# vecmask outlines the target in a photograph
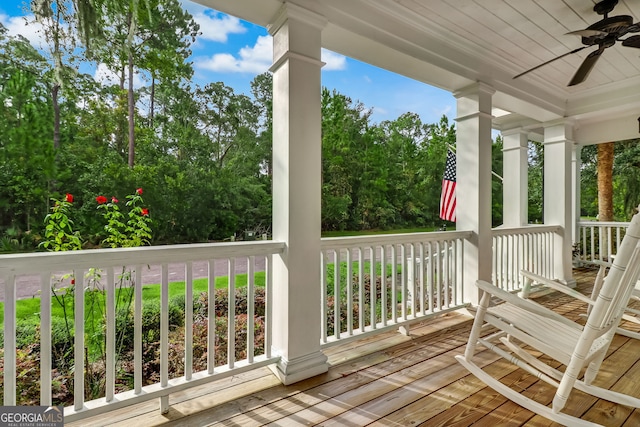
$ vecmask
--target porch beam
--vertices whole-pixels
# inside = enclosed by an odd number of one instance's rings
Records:
[[[273,275],[273,329],[272,352],[281,359],[272,369],[284,384],[290,384],[326,372],[328,368],[327,359],[320,349],[321,295],[320,283],[321,177],[321,59],[321,31],[326,22],[323,17],[290,3],[285,3],[268,28],[273,37],[273,143],[273,238],[286,244],[282,256],[274,256]]]
[[[523,128],[518,128],[507,130],[502,132],[503,142],[503,225],[510,227],[520,227],[528,224],[528,135],[529,131]]]
[[[554,277],[570,286],[575,286],[575,281],[572,276],[572,264],[571,260],[572,238],[573,194],[572,171],[573,123],[567,120],[544,124],[544,178],[543,215],[545,224],[558,225],[562,227],[562,231],[554,236]]]
[[[456,188],[457,206],[456,212],[457,222],[456,229],[473,231],[472,237],[466,240],[464,246],[464,299],[474,304],[479,303],[479,294],[475,282],[479,280],[491,281],[492,275],[491,192],[491,158],[492,140],[491,136],[492,124],[492,96],[495,91],[492,87],[483,83],[477,83],[453,94],[457,100],[457,143],[456,157],[457,161],[457,184]]]

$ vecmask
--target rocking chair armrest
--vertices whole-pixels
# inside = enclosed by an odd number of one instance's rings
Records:
[[[512,305],[527,311],[562,323],[577,329],[582,329],[582,326],[555,312],[541,305],[527,299],[525,299],[497,287],[491,283],[481,280],[476,281],[476,286],[480,289]]]
[[[598,266],[601,268],[608,268],[612,266],[614,264],[610,261],[594,260],[590,260],[592,261],[586,261],[583,263]]]
[[[548,287],[580,300],[581,301],[591,305],[595,304],[594,300],[583,294],[568,287],[560,282],[556,280],[549,279],[531,272],[525,270],[521,270],[521,275],[528,279],[529,279],[536,283],[541,284]]]

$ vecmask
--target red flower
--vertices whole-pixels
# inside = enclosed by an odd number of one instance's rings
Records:
[[[142,188],[138,188],[137,187],[136,192],[138,195],[142,195],[143,194],[143,190]]]
[[[148,216],[149,214],[149,210],[146,208],[142,208],[141,213],[142,216]]]
[[[107,202],[107,200],[105,196],[97,196],[96,198],[96,202],[99,204],[103,204]]]
[[[71,285],[75,285],[75,279],[71,279]]]
[[[73,195],[69,193],[66,193],[66,202],[71,203],[73,203]]]
[[[112,196],[112,200],[111,198],[112,203],[118,203],[118,199],[114,196]]]

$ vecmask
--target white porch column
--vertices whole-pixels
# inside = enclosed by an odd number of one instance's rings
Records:
[[[572,196],[572,244],[573,244],[579,241],[579,227],[578,223],[581,217],[581,152],[582,146],[578,144],[573,144],[572,149],[572,187],[573,191]]]
[[[562,229],[561,234],[554,235],[554,272],[555,278],[569,285],[575,284],[572,275],[572,226],[573,203],[572,165],[573,127],[571,123],[563,121],[546,124],[544,130],[544,224],[560,225]]]
[[[502,132],[503,140],[503,225],[509,227],[520,227],[528,224],[528,132],[522,128],[518,128]]]
[[[479,301],[479,293],[475,283],[477,279],[492,281],[492,250],[491,217],[492,192],[491,181],[491,156],[492,142],[491,135],[492,117],[491,113],[493,88],[483,83],[477,83],[453,94],[457,99],[457,148],[456,152],[457,166],[457,181],[456,192],[457,204],[456,213],[458,230],[472,230],[474,235],[464,245],[464,285],[465,299],[476,305]]]
[[[290,3],[286,3],[268,28],[273,37],[274,64],[271,69],[273,73],[273,239],[286,242],[286,248],[282,257],[275,257],[273,265],[273,334],[272,349],[282,360],[272,369],[284,384],[290,384],[328,371],[327,359],[320,349],[321,295],[320,251],[321,209],[321,66],[321,30],[327,22],[323,17]]]

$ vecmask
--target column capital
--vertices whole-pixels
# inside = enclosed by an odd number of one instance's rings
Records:
[[[514,127],[516,128],[512,128],[499,131],[504,138],[504,136],[519,135],[528,135],[530,131],[529,130],[524,128],[525,127]]]
[[[561,119],[558,119],[542,123],[542,127],[546,129],[547,128],[561,126],[568,126],[572,128],[575,126],[575,120],[571,119],[563,118],[559,118]]]
[[[471,96],[479,94],[484,94],[493,95],[496,91],[492,86],[487,84],[483,82],[477,82],[458,90],[453,92],[453,96],[457,99],[459,98]]]
[[[325,17],[295,4],[289,3],[284,3],[277,13],[271,20],[267,27],[269,34],[273,35],[278,32],[283,25],[290,19],[293,19],[311,26],[319,30],[321,30],[327,25],[328,21]]]

